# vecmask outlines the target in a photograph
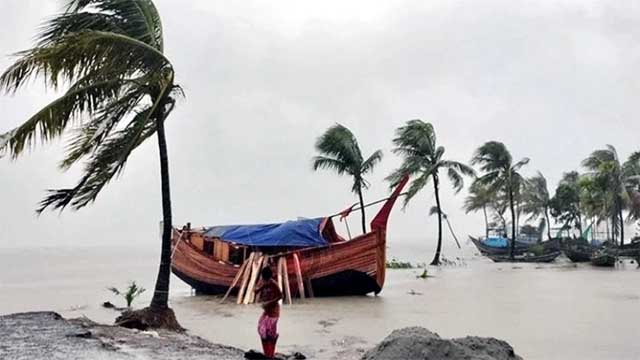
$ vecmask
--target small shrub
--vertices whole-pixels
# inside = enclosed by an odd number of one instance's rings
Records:
[[[133,301],[141,294],[147,290],[142,287],[138,287],[134,280],[132,281],[125,291],[121,291],[114,287],[107,288],[107,289],[116,295],[116,296],[120,296],[124,298],[126,302],[128,307],[130,308]]]
[[[389,269],[411,269],[415,267],[409,262],[405,262],[399,261],[397,259],[393,258],[391,260],[386,262],[386,267]]]

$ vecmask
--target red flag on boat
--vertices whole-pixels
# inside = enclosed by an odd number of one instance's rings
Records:
[[[348,216],[352,211],[356,204],[353,204],[353,205],[346,209],[341,212],[340,211],[340,216],[339,220],[341,221]]]

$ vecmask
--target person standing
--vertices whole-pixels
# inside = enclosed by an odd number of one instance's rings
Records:
[[[276,343],[279,336],[277,328],[277,324],[280,316],[280,308],[279,301],[283,298],[282,293],[277,283],[273,278],[273,272],[269,266],[265,266],[261,272],[262,283],[255,291],[263,310],[263,312],[258,322],[258,333],[261,339],[264,355],[268,358],[274,358]]]

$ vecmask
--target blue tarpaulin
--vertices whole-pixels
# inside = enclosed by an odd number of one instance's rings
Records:
[[[508,246],[508,241],[506,238],[495,236],[490,236],[482,242],[486,245],[491,247],[504,248]]]
[[[320,226],[324,218],[317,218],[315,219],[305,219],[273,224],[248,225],[215,226],[207,229],[204,235],[210,237],[216,237],[226,241],[251,246],[261,246],[306,247],[320,247],[330,245],[322,236]]]

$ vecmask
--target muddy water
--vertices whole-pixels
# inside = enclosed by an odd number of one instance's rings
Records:
[[[523,265],[497,264],[472,256],[471,248],[453,256],[464,258],[464,265],[429,269],[430,279],[417,279],[418,270],[389,270],[384,291],[378,296],[313,299],[283,309],[281,324],[281,349],[289,351],[297,350],[317,358],[355,358],[395,328],[417,325],[427,327],[446,337],[473,335],[498,337],[507,340],[525,359],[640,359],[640,343],[637,339],[640,316],[640,270],[635,270],[635,264],[621,264],[615,269],[599,269],[586,265],[576,266],[563,259],[549,265]],[[158,253],[144,249],[68,248],[64,249],[44,249],[0,250],[0,313],[39,310],[55,310],[68,317],[86,316],[102,322],[112,322],[115,313],[98,305],[104,301],[119,302],[106,290],[106,286],[121,286],[131,279],[152,289]],[[182,324],[196,334],[213,341],[246,348],[258,347],[254,326],[261,309],[255,306],[220,305],[215,297],[191,296],[189,288],[174,277],[172,304]],[[410,258],[417,252],[406,247],[394,253]],[[152,296],[148,290],[137,303],[143,305]]]

